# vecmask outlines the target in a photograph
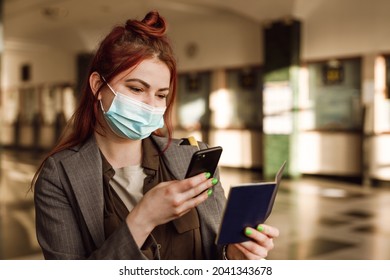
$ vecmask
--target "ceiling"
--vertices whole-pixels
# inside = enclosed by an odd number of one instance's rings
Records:
[[[114,24],[123,22],[126,18],[137,18],[142,19],[146,12],[156,9],[165,17],[171,25],[179,24],[184,21],[194,20],[201,20],[207,18],[213,18],[229,14],[260,22],[292,15],[295,3],[303,0],[27,0],[3,0],[4,6],[4,34],[5,42],[9,41],[28,40],[44,43],[50,37],[51,41],[65,37],[77,40],[77,36],[89,36],[106,28],[111,28]],[[68,35],[72,33],[73,37]]]

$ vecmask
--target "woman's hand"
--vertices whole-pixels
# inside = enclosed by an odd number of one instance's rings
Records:
[[[233,244],[229,244],[226,249],[226,255],[228,259],[235,260],[245,259],[252,260],[263,259],[267,257],[269,251],[273,249],[274,246],[273,239],[279,236],[279,231],[277,228],[262,224],[258,225],[257,229],[251,228],[245,228],[245,234],[252,239],[245,242]]]
[[[213,178],[208,179],[211,175],[208,173],[203,173],[193,177],[179,181],[173,181],[163,182],[154,187],[147,193],[128,215],[126,221],[129,228],[137,244],[141,247],[147,237],[153,229],[157,226],[168,222],[182,216],[198,205],[206,200],[212,193],[211,187],[219,181]]]

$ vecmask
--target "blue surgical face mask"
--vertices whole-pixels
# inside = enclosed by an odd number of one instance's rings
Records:
[[[154,107],[118,92],[115,92],[111,86],[107,83],[108,86],[115,96],[107,113],[104,109],[100,99],[100,102],[104,117],[112,131],[121,137],[136,140],[140,140],[146,138],[151,135],[152,132],[164,126],[164,121],[163,116],[167,107]]]

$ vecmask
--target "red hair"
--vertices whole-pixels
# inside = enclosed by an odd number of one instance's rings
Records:
[[[81,99],[75,113],[69,121],[62,137],[46,158],[58,152],[83,143],[94,133],[98,120],[99,105],[97,95],[94,95],[89,83],[89,77],[93,72],[97,72],[109,82],[120,73],[136,66],[146,59],[156,57],[167,65],[170,71],[170,93],[168,96],[166,113],[165,111],[164,118],[170,144],[173,131],[172,119],[173,103],[176,96],[176,78],[177,74],[176,63],[170,43],[166,35],[166,22],[164,18],[160,16],[158,12],[154,11],[148,13],[142,21],[134,20],[128,20],[124,26],[116,26],[112,30],[101,42],[90,65],[87,77],[84,82],[83,86]],[[43,162],[34,177],[33,185],[43,165]],[[161,131],[157,131],[153,134],[161,135]],[[105,84],[104,82],[98,91],[100,91]]]

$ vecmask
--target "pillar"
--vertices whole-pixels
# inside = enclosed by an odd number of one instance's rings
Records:
[[[298,138],[298,94],[300,53],[300,37],[301,25],[299,21],[292,19],[284,19],[272,23],[264,27],[263,31],[264,47],[263,114],[263,124],[264,148],[263,169],[265,178],[273,178],[281,165],[286,159],[287,165],[284,174],[290,177],[298,177],[299,175],[297,160]]]

